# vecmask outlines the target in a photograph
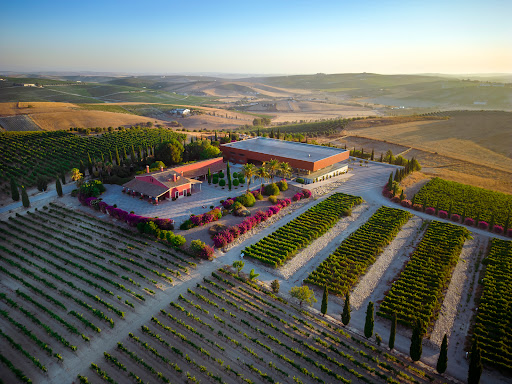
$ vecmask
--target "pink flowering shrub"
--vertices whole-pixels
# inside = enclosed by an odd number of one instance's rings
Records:
[[[202,216],[204,215],[191,215],[190,219],[193,225],[196,226],[202,225]]]
[[[223,207],[227,209],[231,209],[232,205],[234,204],[234,200],[230,198],[226,200],[222,203]]]
[[[296,193],[293,197],[293,201],[298,201],[302,198],[302,194],[299,192],[300,193]]]
[[[503,234],[504,232],[504,228],[502,226],[498,225],[494,225],[493,230],[494,233],[499,234]]]
[[[452,214],[451,217],[451,221],[456,222],[460,222],[461,218],[461,216],[457,214]]]
[[[425,210],[425,214],[426,213],[430,215],[434,215],[435,213],[435,208],[431,207],[427,207]]]
[[[421,211],[423,210],[423,206],[420,204],[414,204],[413,207],[414,210],[417,211]]]
[[[479,221],[478,224],[478,228],[485,230],[488,230],[489,226],[489,224],[485,221]]]
[[[471,218],[467,217],[466,219],[465,217],[464,223],[465,225],[470,226],[474,226],[475,224],[475,220]]]
[[[237,226],[233,226],[229,228],[229,230],[231,233],[234,239],[238,238],[240,236],[241,232],[239,227]]]
[[[310,198],[311,196],[311,191],[307,189],[303,189],[302,192],[303,197],[306,198]]]
[[[443,210],[439,210],[438,215],[438,217],[444,219],[448,218],[448,212]]]

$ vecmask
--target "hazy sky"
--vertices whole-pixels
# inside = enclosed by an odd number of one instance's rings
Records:
[[[0,37],[0,70],[59,70],[169,73],[184,72],[267,73],[273,74],[366,72],[389,73],[467,73],[512,72],[512,0],[506,0],[413,0],[401,1],[373,0],[303,1],[297,0],[249,1],[142,1],[92,0],[86,1],[4,1],[1,8]]]

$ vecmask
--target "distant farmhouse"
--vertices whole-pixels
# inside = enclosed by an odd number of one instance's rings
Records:
[[[29,83],[13,83],[14,86],[31,87],[39,87],[35,84]]]
[[[303,178],[306,183],[311,183],[324,180],[331,177],[347,172],[348,166],[349,151],[344,149],[307,144],[280,140],[262,137],[258,137],[250,139],[221,145],[220,148],[223,153],[224,159],[234,163],[252,163],[256,165],[260,165],[265,162],[275,158],[281,162],[287,162],[293,169],[295,173]]]
[[[150,202],[156,203],[160,200],[165,200],[170,198],[175,200],[201,190],[201,180],[205,179],[209,168],[211,173],[225,169],[225,165],[222,158],[216,158],[164,170],[162,167],[159,171],[149,172],[149,166],[146,167],[146,173],[137,176],[132,180],[123,185],[123,192],[133,196],[140,197]]]
[[[190,109],[182,108],[178,108],[174,109],[171,109],[169,112],[174,115],[182,116],[186,116],[190,114],[191,113]]]

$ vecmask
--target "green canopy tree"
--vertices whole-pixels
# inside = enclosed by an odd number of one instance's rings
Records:
[[[328,305],[328,289],[327,284],[324,288],[324,289],[321,306],[321,312],[324,316],[326,314]]]
[[[245,265],[245,262],[240,260],[236,260],[238,261],[234,261],[232,265],[236,270],[237,268],[237,274],[239,275],[241,271]]]
[[[28,208],[30,205],[30,203],[28,195],[24,186],[22,186],[21,189],[21,193],[22,203],[25,208]]]
[[[479,384],[481,375],[483,370],[483,366],[481,360],[481,352],[476,335],[475,334],[473,341],[471,352],[469,367],[468,376],[468,384]]]
[[[174,139],[169,142],[165,142],[159,145],[156,150],[155,153],[156,160],[163,161],[167,165],[172,165],[177,164],[181,162],[184,150],[183,146],[178,140]]]
[[[366,338],[370,338],[373,334],[374,324],[374,303],[369,301],[366,312],[366,317],[364,330],[364,334]]]
[[[447,368],[447,360],[448,362],[447,351],[448,346],[447,343],[447,336],[445,333],[442,343],[441,348],[436,367],[436,370],[441,374],[445,372]]]
[[[341,318],[344,325],[348,325],[350,321],[351,317],[350,311],[351,313],[350,304],[350,297],[348,291],[345,296],[345,300],[342,314]]]
[[[290,296],[300,301],[299,302],[300,307],[301,307],[303,302],[310,306],[314,303],[318,301],[317,300],[314,295],[314,292],[307,286],[302,286],[298,287],[292,287],[290,291]]]
[[[12,176],[10,180],[11,196],[14,202],[15,201],[19,201],[20,197],[20,196],[16,181]]]
[[[62,197],[63,195],[62,186],[59,178],[57,176],[56,181],[56,191],[59,197]]]
[[[397,317],[396,313],[397,312],[393,313],[391,327],[389,339],[388,344],[390,350],[394,349],[395,339],[396,335]]]
[[[413,361],[417,361],[420,360],[422,353],[422,342],[423,338],[422,327],[421,321],[417,319],[414,326],[411,339],[410,352],[410,356]]]

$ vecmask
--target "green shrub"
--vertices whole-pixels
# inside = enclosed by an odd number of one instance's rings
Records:
[[[238,179],[234,179],[233,182],[233,186],[237,187],[240,183]]]
[[[222,188],[223,187],[227,184],[226,183],[225,179],[221,179],[219,182],[219,184]]]
[[[276,204],[277,202],[277,198],[278,200],[277,196],[273,195],[269,196],[268,200],[273,204]]]
[[[264,194],[268,196],[275,195],[279,195],[280,191],[279,187],[274,183],[270,184],[269,184],[264,187]]]
[[[238,197],[236,200],[246,207],[251,207],[255,205],[256,200],[253,194],[251,193],[247,193],[243,195]]]
[[[298,183],[304,184],[305,182],[303,178],[296,178],[295,182],[296,181]]]
[[[217,184],[219,181],[219,179],[217,175],[214,175],[212,178],[212,182],[213,184]]]
[[[282,180],[276,183],[280,191],[284,191],[288,190],[288,185],[286,181],[287,180]]]

